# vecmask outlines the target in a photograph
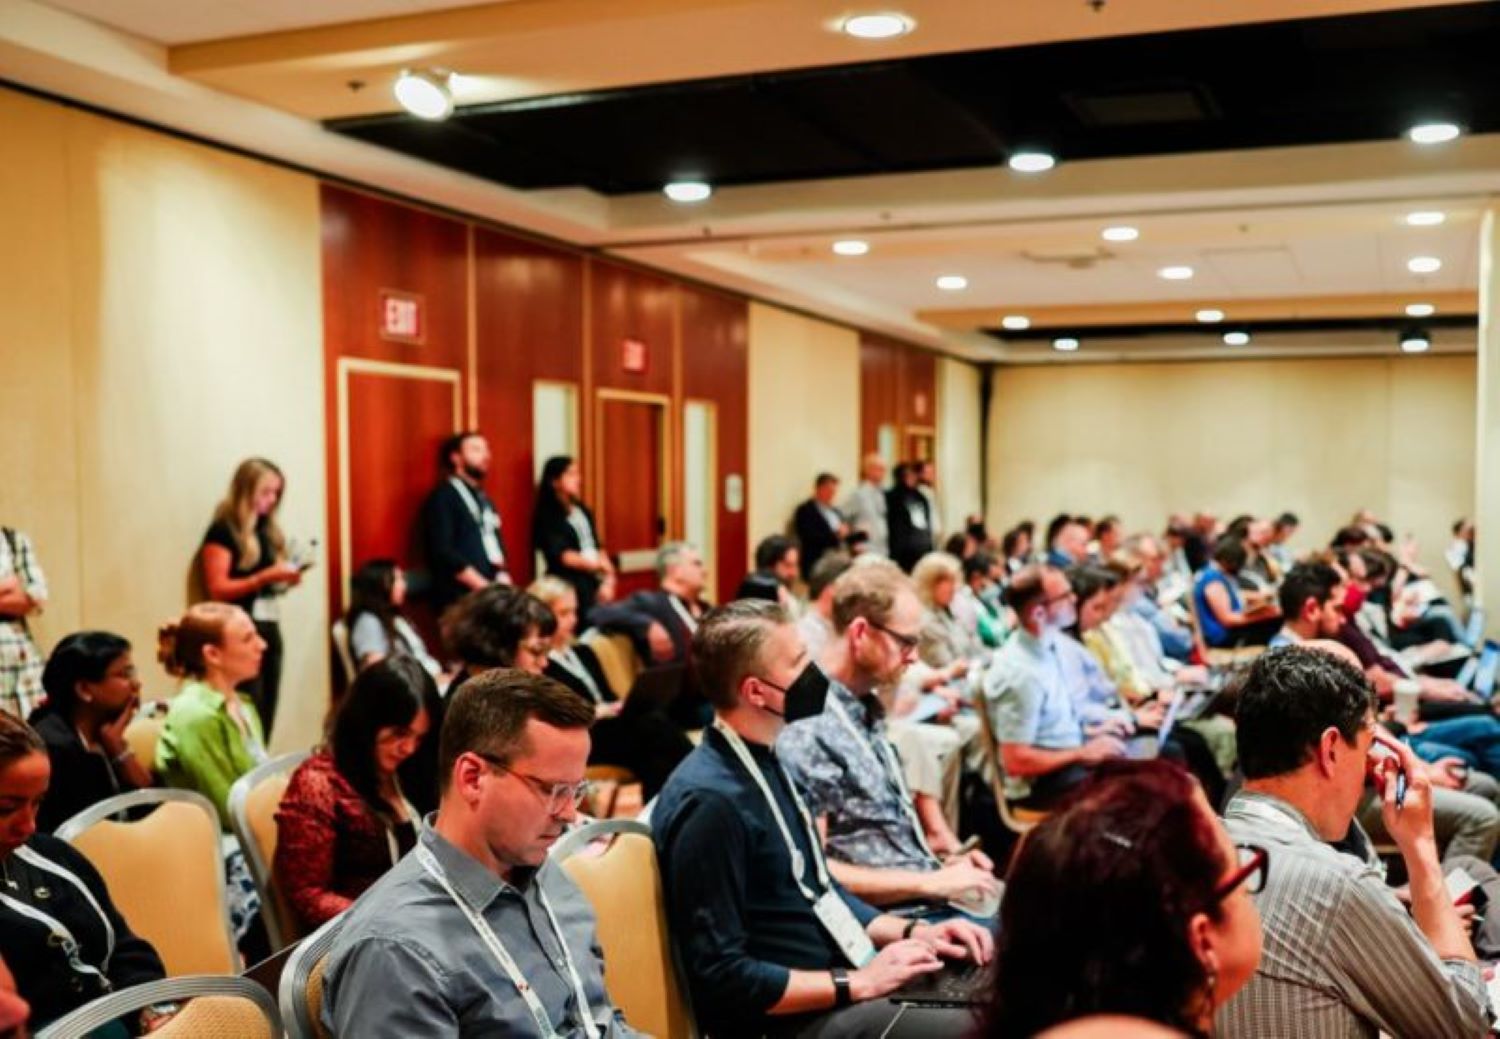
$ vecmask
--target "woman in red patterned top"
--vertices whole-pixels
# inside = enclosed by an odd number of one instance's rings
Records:
[[[421,746],[440,710],[437,689],[430,675],[411,657],[390,657],[362,670],[329,722],[326,744],[294,772],[277,813],[278,838],[274,861],[274,878],[304,929],[311,930],[340,913],[414,845],[421,819],[402,793],[395,771]]]

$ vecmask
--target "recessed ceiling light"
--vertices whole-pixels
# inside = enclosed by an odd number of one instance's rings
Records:
[[[401,72],[394,85],[394,94],[399,104],[412,115],[436,122],[445,119],[452,114],[454,106],[447,73],[426,69],[406,69]]]
[[[936,286],[940,289],[947,291],[959,291],[964,289],[968,286],[968,282],[967,278],[961,275],[943,275],[936,278]]]
[[[1431,344],[1430,335],[1419,328],[1402,332],[1399,341],[1402,352],[1410,354],[1424,353],[1430,349]]]
[[[1416,274],[1425,274],[1434,273],[1441,269],[1443,263],[1439,258],[1427,256],[1419,256],[1411,258],[1407,263],[1407,267],[1410,272]]]
[[[1005,315],[1002,319],[1001,323],[1002,327],[1008,330],[1017,331],[1025,330],[1029,328],[1031,324],[1030,319],[1023,315]]]
[[[1434,226],[1443,224],[1446,218],[1446,213],[1439,211],[1414,211],[1406,215],[1405,222],[1411,226]]]
[[[1140,231],[1133,226],[1122,225],[1107,227],[1101,232],[1101,237],[1105,240],[1113,242],[1126,242],[1133,241],[1139,238]]]
[[[861,256],[869,253],[870,247],[867,241],[856,239],[834,241],[832,248],[833,252],[842,256]]]
[[[1435,312],[1435,305],[1428,303],[1412,303],[1405,307],[1405,315],[1416,318],[1422,318],[1432,316]]]
[[[1196,320],[1201,323],[1215,323],[1222,322],[1225,318],[1225,312],[1219,309],[1207,308],[1198,310],[1195,315]]]
[[[1164,267],[1158,270],[1157,274],[1162,279],[1175,281],[1188,280],[1193,278],[1195,272],[1192,266],[1178,265]]]
[[[1461,130],[1456,124],[1445,122],[1435,122],[1415,125],[1408,130],[1407,137],[1415,143],[1426,145],[1444,143],[1455,139],[1460,136]]]
[[[842,21],[840,28],[845,34],[862,39],[889,39],[907,34],[914,28],[915,22],[909,16],[896,12],[883,12],[852,16]]]
[[[663,187],[664,194],[674,202],[685,203],[694,203],[704,201],[712,195],[712,187],[705,182],[693,180],[671,181]]]
[[[1057,337],[1052,342],[1053,349],[1060,352],[1073,352],[1079,349],[1080,343],[1078,339],[1073,337]]]
[[[1055,157],[1049,153],[1038,151],[1022,151],[1012,154],[1008,161],[1008,166],[1015,171],[1025,173],[1038,173],[1052,169],[1056,163]]]
[[[1230,331],[1223,334],[1222,340],[1225,345],[1237,347],[1247,345],[1251,339],[1250,333],[1243,331]]]

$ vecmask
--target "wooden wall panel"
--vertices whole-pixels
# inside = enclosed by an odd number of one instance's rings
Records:
[[[745,487],[745,500],[740,509],[732,513],[726,506],[724,490],[726,476],[737,475],[744,481],[748,468],[748,303],[740,298],[684,286],[680,291],[683,398],[713,401],[716,405],[717,602],[729,602],[743,577],[748,550],[749,487]]]
[[[902,412],[903,348],[898,344],[866,334],[860,341],[860,456],[876,451],[878,447],[878,431],[882,425],[895,425],[899,443],[901,438]]]
[[[675,285],[665,277],[604,262],[590,261],[589,291],[590,341],[593,387],[671,395],[674,389]],[[622,362],[622,342],[627,339],[638,340],[647,346],[647,368],[641,373],[626,371]]]
[[[901,422],[909,430],[913,427],[930,430],[936,428],[936,357],[930,353],[909,348],[902,348],[904,369],[901,387]]]
[[[462,379],[460,400],[466,399],[469,346],[468,323],[468,229],[463,222],[324,183],[321,188],[325,389],[328,431],[328,505],[330,521],[327,575],[331,612],[337,616],[345,606],[340,471],[338,414],[339,360],[345,358],[457,371]],[[351,496],[376,511],[349,510],[351,548],[386,537],[382,524],[370,518],[402,505],[404,490],[374,460],[361,457],[359,464],[350,466]],[[421,343],[391,341],[380,336],[382,290],[392,290],[420,297],[424,332]],[[421,476],[429,485],[438,478],[433,445],[425,442],[410,449],[427,453]],[[398,411],[381,419],[396,430],[405,430],[405,417]],[[370,430],[360,430],[354,439],[385,436]],[[351,550],[349,563],[356,568],[363,560]]]
[[[536,459],[533,452],[533,383],[537,380],[568,382],[577,386],[581,425],[585,408],[583,340],[583,261],[580,256],[483,228],[475,228],[475,245],[477,426],[489,437],[494,457],[488,488],[502,514],[512,570],[519,584],[534,577],[530,522],[534,512]],[[585,429],[579,428],[580,461],[588,481],[590,462]]]

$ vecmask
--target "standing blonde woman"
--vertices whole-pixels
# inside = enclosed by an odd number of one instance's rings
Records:
[[[249,615],[267,647],[258,676],[240,688],[255,700],[267,732],[273,728],[281,671],[280,595],[301,582],[303,567],[289,559],[287,541],[275,517],[285,489],[285,479],[278,466],[262,458],[251,458],[241,463],[234,473],[227,496],[217,507],[202,544],[201,559],[203,583],[209,599],[240,607]]]

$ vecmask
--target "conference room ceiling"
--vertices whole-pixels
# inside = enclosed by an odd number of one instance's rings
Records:
[[[120,79],[140,79],[138,39],[153,41],[159,103],[137,104],[140,82],[81,90],[84,100],[422,199],[835,319],[982,359],[1038,349],[986,336],[1007,315],[1025,314],[1036,330],[1182,325],[1204,306],[1224,309],[1231,320],[1397,319],[1415,301],[1449,317],[1475,314],[1479,219],[1500,193],[1500,80],[1491,73],[1500,33],[1500,5],[1419,0],[1259,0],[1254,4],[1206,4],[1198,0],[1051,0],[1035,3],[920,0],[891,4],[915,18],[916,30],[894,41],[856,41],[833,30],[841,17],[865,7],[831,0],[516,0],[478,5],[416,0],[10,0],[21,9],[63,8],[119,29]],[[390,81],[405,66],[456,69],[459,115],[439,125],[391,114]],[[1400,137],[1411,123],[1451,118],[1467,131],[1459,141],[1423,150]],[[662,182],[690,172],[712,181],[713,198],[689,207],[662,198]],[[1055,152],[1059,166],[1036,176],[1006,170],[1005,159],[1023,145]],[[96,48],[69,48],[75,33],[61,20],[53,30],[61,81]],[[1441,270],[1414,275],[1406,266],[1414,255],[1440,258]],[[1138,229],[1135,241],[1104,241],[1101,231],[1122,224]],[[1407,226],[1411,211],[1443,212],[1440,226]],[[834,255],[834,241],[865,241],[865,256]],[[1165,266],[1192,266],[1192,279],[1168,282],[1157,274]],[[961,292],[939,289],[935,279],[956,273],[968,280]],[[0,76],[27,81],[6,68],[6,25],[0,23]],[[1473,335],[1448,329],[1437,350]]]

